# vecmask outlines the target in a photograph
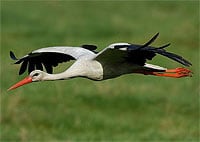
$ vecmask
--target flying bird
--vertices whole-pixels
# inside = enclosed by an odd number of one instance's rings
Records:
[[[49,47],[43,48],[33,51],[19,59],[16,57],[12,51],[10,51],[10,57],[14,60],[16,60],[15,64],[21,64],[21,67],[19,71],[19,75],[23,74],[27,69],[29,74],[26,78],[12,86],[7,90],[12,90],[23,85],[33,82],[41,81],[54,80],[58,80],[69,79],[77,77],[82,77],[97,81],[115,78],[125,74],[137,73],[147,75],[161,76],[168,77],[178,78],[190,76],[192,75],[192,72],[188,69],[180,67],[173,69],[169,69],[155,65],[147,63],[146,64],[147,60],[151,60],[158,54],[162,55],[171,59],[183,65],[188,67],[192,65],[191,63],[182,57],[173,53],[167,52],[164,48],[168,47],[171,44],[166,44],[160,47],[156,47],[150,46],[158,36],[159,32],[146,43],[141,45],[137,44],[123,43],[115,43],[110,45],[101,51],[100,52],[96,52],[97,46],[93,45],[83,45],[80,47],[67,47],[69,46]],[[76,60],[68,69],[61,73],[53,74],[53,67],[56,67],[59,63],[66,62],[72,60]],[[46,72],[42,70],[46,69]]]

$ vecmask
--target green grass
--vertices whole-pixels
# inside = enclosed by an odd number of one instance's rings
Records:
[[[105,141],[199,141],[199,130],[199,68],[199,9],[197,1],[185,2],[181,1],[151,2],[63,2],[27,2],[1,1],[1,53],[0,57],[1,71],[1,94],[0,141],[12,141]],[[65,81],[33,83],[10,92],[6,90],[14,83],[25,77],[27,75],[18,76],[19,65],[13,65],[9,55],[10,50],[14,51],[19,57],[24,55],[31,51],[41,47],[62,45],[77,46],[84,44],[97,44],[100,50],[114,42],[121,42],[144,43],[157,32],[160,32],[160,37],[153,45],[161,45],[170,42],[169,51],[182,55],[194,64],[190,69],[194,72],[193,78],[186,78],[176,79],[137,75],[127,75],[111,80],[100,82],[96,82],[81,78]],[[163,66],[174,68],[182,65],[159,56],[151,62]],[[64,67],[60,67],[56,71],[62,71]]]

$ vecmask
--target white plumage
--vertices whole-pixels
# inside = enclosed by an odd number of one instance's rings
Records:
[[[9,52],[12,59],[17,60],[14,64],[18,64],[22,63],[19,73],[20,74],[24,73],[28,67],[29,76],[23,80],[12,86],[9,90],[11,90],[28,83],[36,81],[51,80],[55,80],[68,79],[76,77],[83,77],[98,81],[108,79],[114,78],[126,74],[135,73],[139,73],[147,75],[151,75],[171,77],[180,77],[191,76],[191,71],[185,68],[167,69],[159,66],[145,63],[147,60],[151,60],[156,54],[160,54],[178,62],[186,66],[190,66],[192,64],[180,56],[173,53],[168,52],[163,49],[171,44],[169,44],[156,48],[149,45],[157,38],[158,34],[156,34],[153,38],[146,43],[142,45],[125,43],[115,43],[110,45],[106,48],[99,52],[96,51],[97,46],[91,45],[84,45],[80,47],[51,47],[43,48],[33,51],[27,55],[19,59],[16,58],[13,52]],[[60,63],[65,62],[71,60],[76,60],[67,70],[61,73],[53,74],[53,67],[55,67]],[[44,67],[47,72],[42,71]]]

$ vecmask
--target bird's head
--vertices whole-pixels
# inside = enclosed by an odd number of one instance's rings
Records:
[[[29,75],[30,76],[28,76],[22,80],[12,86],[7,90],[9,91],[15,89],[26,84],[39,81],[42,81],[44,77],[45,77],[47,73],[44,72],[40,70],[36,70],[32,71]]]
[[[47,73],[44,72],[40,70],[36,70],[32,71],[29,75],[29,76],[32,80],[33,82],[42,81],[44,77]]]

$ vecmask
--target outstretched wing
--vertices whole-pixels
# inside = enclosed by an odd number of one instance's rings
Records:
[[[77,47],[49,47],[45,48],[42,48],[34,51],[23,57],[19,59],[17,59],[12,51],[10,51],[10,57],[14,60],[18,60],[14,63],[17,64],[18,64],[22,63],[19,71],[19,75],[23,74],[27,69],[28,67],[28,71],[29,73],[32,71],[36,69],[40,70],[44,70],[43,69],[44,66],[46,70],[48,73],[53,73],[53,67],[56,67],[59,63],[66,62],[72,60],[76,60],[84,56],[86,58],[94,55],[94,53],[93,52],[83,48]]]
[[[119,43],[113,44],[103,50],[97,54],[96,60],[97,60],[103,64],[109,64],[116,65],[120,65],[120,63],[128,62],[131,63],[138,65],[143,66],[147,60],[152,60],[152,58],[158,54],[165,56],[182,64],[186,66],[188,66],[193,65],[188,61],[186,60],[182,57],[173,53],[167,52],[164,48],[168,47],[171,44],[167,44],[157,48],[150,46],[149,45],[158,37],[159,33],[158,33],[146,43],[143,45],[132,44],[126,43]]]

